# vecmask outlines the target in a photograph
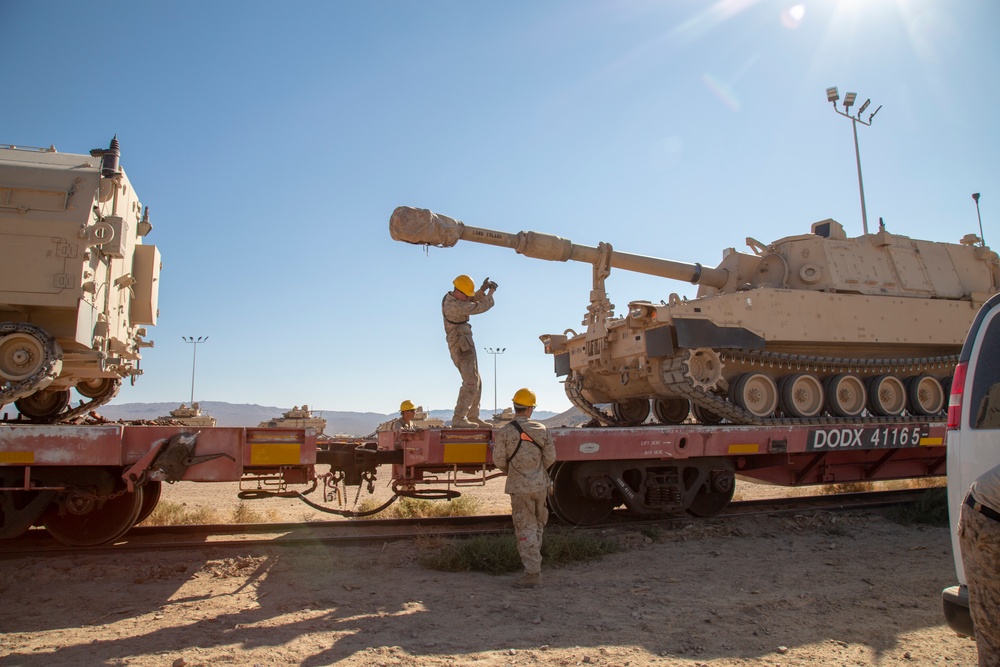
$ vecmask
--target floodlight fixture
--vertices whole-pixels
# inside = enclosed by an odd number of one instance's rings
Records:
[[[191,385],[191,403],[193,406],[194,400],[195,376],[197,345],[208,341],[209,336],[200,336],[196,338],[193,336],[182,336],[182,339],[187,343],[193,344],[192,376]]]
[[[853,92],[846,93],[843,102],[844,111],[837,108],[837,101],[840,97],[836,87],[826,88],[828,101],[832,102],[836,113],[851,119],[854,138],[859,185],[864,233],[868,234],[867,218],[860,160],[860,154],[857,135],[857,122],[870,126],[873,117],[881,109],[881,105],[869,115],[867,122],[861,118],[861,114],[872,104],[869,98],[859,108],[856,115],[851,115],[850,108],[854,105],[857,98],[857,93]]]

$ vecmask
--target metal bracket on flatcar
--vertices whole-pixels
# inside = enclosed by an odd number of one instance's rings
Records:
[[[137,485],[143,484],[147,481],[161,481],[172,482],[179,481],[189,467],[224,456],[235,463],[235,458],[226,453],[219,453],[196,456],[194,455],[197,433],[180,433],[158,443],[138,462],[129,469],[123,476],[130,492]]]

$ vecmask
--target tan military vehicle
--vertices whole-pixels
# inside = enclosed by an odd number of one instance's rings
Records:
[[[119,162],[119,143],[113,138],[109,149],[91,151],[90,155],[59,153],[54,148],[42,149],[0,145],[0,405],[14,403],[22,416],[38,422],[68,421],[111,400],[118,391],[123,379],[136,380],[142,348],[153,344],[144,340],[147,326],[156,324],[160,258],[157,248],[141,241],[152,229],[148,216]],[[70,408],[73,389],[86,400]]]
[[[216,427],[217,421],[214,417],[202,413],[199,403],[195,402],[189,407],[182,403],[177,409],[170,411],[169,416],[158,417],[156,421],[172,422],[194,427]]]
[[[583,320],[586,330],[540,336],[547,352],[554,355],[556,375],[566,377],[565,390],[572,404],[603,423],[640,424],[652,413],[659,423],[679,424],[691,414],[702,423],[774,424],[921,419],[940,414],[946,405],[948,383],[967,330],[980,305],[1000,288],[1000,259],[971,233],[956,244],[911,239],[885,230],[849,239],[841,225],[830,218],[812,225],[810,233],[782,238],[767,244],[747,237],[750,254],[727,248],[717,268],[614,251],[610,245],[582,246],[556,236],[534,232],[509,233],[474,227],[424,209],[398,207],[389,219],[392,238],[410,243],[450,247],[462,240],[509,248],[529,257],[555,261],[581,261],[595,266],[590,303]],[[616,317],[604,284],[613,267],[698,284],[697,298],[686,300],[672,293],[665,301],[632,301],[624,315]],[[596,406],[611,403],[612,415]]]
[[[323,436],[323,432],[327,425],[327,420],[321,417],[313,415],[308,405],[302,405],[301,407],[295,406],[291,410],[284,412],[280,418],[274,418],[267,421],[260,422],[257,426],[261,427],[278,428],[310,428],[315,429],[317,436]]]

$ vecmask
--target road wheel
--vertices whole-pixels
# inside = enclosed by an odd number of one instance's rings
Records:
[[[782,409],[790,416],[800,418],[807,418],[814,417],[824,409],[824,392],[822,383],[816,376],[806,373],[789,375],[782,379],[780,392]]]
[[[868,382],[868,408],[874,414],[882,416],[899,416],[906,407],[907,393],[903,382],[897,377],[890,375],[881,375],[871,378]]]
[[[653,415],[661,424],[674,425],[683,423],[688,416],[690,409],[690,402],[684,398],[662,398],[653,400]]]
[[[764,418],[772,416],[778,405],[778,392],[775,380],[764,373],[753,372],[739,375],[730,391],[730,395],[734,403],[748,412],[755,417]]]

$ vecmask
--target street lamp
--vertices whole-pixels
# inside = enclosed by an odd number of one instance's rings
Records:
[[[844,111],[838,110],[837,105],[839,94],[837,87],[826,88],[827,98],[833,105],[835,112],[852,120],[859,183],[864,233],[868,234],[866,210],[859,151],[856,124],[859,122],[866,126],[870,126],[873,118],[881,108],[881,105],[869,115],[867,122],[860,117],[870,104],[870,99],[866,99],[853,117],[850,113],[850,109],[855,103],[857,94],[853,92],[846,93],[843,103]]]
[[[489,354],[493,355],[494,361],[494,415],[497,415],[497,356],[504,353],[506,348],[488,348],[484,348]]]
[[[199,336],[196,340],[193,336],[182,336],[182,338],[186,343],[190,343],[194,345],[193,352],[192,372],[191,391],[191,406],[194,402],[193,397],[194,397],[195,375],[197,345],[208,341],[208,336],[203,337]]]
[[[980,193],[973,193],[972,196],[975,202],[977,210],[977,216],[979,221],[980,235],[980,239],[981,245],[985,247],[985,240],[983,234],[983,230],[981,220],[981,216],[979,206]]]

